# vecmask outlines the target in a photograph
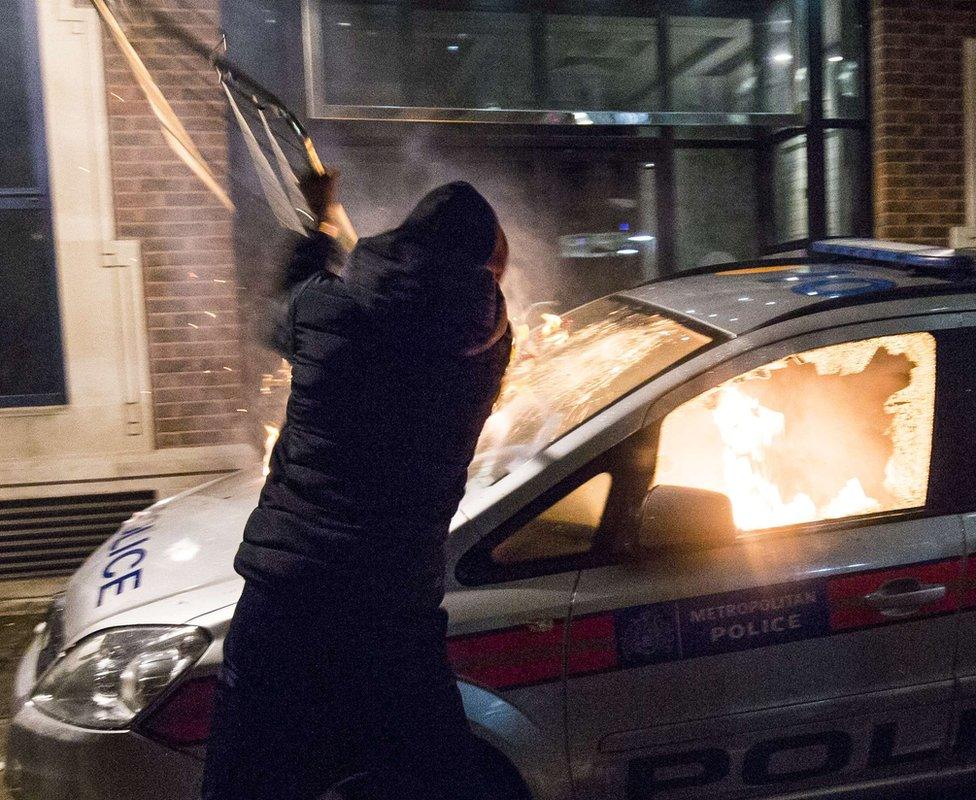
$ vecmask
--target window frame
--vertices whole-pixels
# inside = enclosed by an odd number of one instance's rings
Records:
[[[941,464],[965,465],[972,452],[965,442],[976,440],[976,375],[971,376],[973,392],[957,386],[960,379],[968,376],[965,355],[976,347],[976,314],[967,315],[969,324],[953,324],[959,313],[948,312],[849,324],[797,334],[734,354],[720,363],[673,388],[649,403],[639,428],[524,505],[479,540],[458,558],[454,576],[463,587],[491,584],[633,562],[637,537],[637,502],[629,513],[624,492],[646,492],[653,480],[662,421],[673,409],[730,379],[794,353],[895,334],[930,333],[936,340],[935,400],[931,454],[925,505],[917,508],[878,512],[747,532],[737,536],[737,542],[810,535],[842,529],[854,529],[886,523],[976,511],[976,471],[971,470],[966,491],[960,493],[952,472],[939,468]],[[591,550],[587,553],[504,566],[493,563],[490,553],[495,546],[570,492],[601,472],[611,473],[613,485]],[[647,475],[643,488],[621,485],[619,477],[627,448],[647,459],[645,465],[632,464],[631,474]],[[960,424],[953,420],[961,420],[969,435],[959,436]]]
[[[869,92],[871,20],[867,3],[859,3],[858,36],[858,63],[863,102],[861,115],[849,117],[828,116],[824,110],[824,0],[787,0],[791,10],[792,48],[798,66],[806,66],[808,78],[807,101],[781,113],[764,111],[761,102],[743,125],[743,114],[732,112],[635,111],[618,113],[609,124],[579,125],[570,111],[496,110],[362,106],[334,106],[319,100],[318,81],[322,73],[315,65],[322,35],[314,7],[319,0],[302,0],[289,17],[292,26],[301,31],[302,57],[299,71],[304,75],[304,105],[312,129],[334,142],[337,135],[382,136],[386,132],[421,136],[429,143],[444,134],[476,146],[495,146],[497,135],[508,133],[516,140],[558,149],[561,137],[607,137],[613,147],[629,138],[659,151],[646,159],[658,163],[657,207],[658,271],[663,276],[686,271],[678,269],[674,204],[676,193],[672,164],[676,147],[708,147],[698,136],[687,137],[688,128],[704,130],[704,138],[729,148],[747,146],[757,149],[758,207],[755,244],[761,256],[789,253],[827,235],[829,214],[827,185],[826,136],[831,130],[854,129],[864,137],[864,158],[858,163],[862,191],[849,235],[870,236],[873,204],[872,165],[872,100]],[[629,0],[615,0],[601,7],[604,14],[658,18],[657,46],[662,108],[671,108],[672,83],[668,22],[673,16],[750,18],[761,33],[764,7],[753,0],[715,0],[707,4],[681,0],[654,0],[644,4]],[[796,241],[779,241],[773,236],[772,153],[776,142],[799,132],[807,134],[806,233]],[[554,8],[563,13],[593,11],[587,4],[569,0],[552,3],[534,0],[525,6],[533,16],[533,41],[544,35],[544,16]],[[473,11],[478,4],[459,0],[424,0],[423,7]],[[766,45],[766,36],[755,35],[753,45],[758,54]],[[745,136],[731,136],[722,129],[729,124]],[[763,59],[756,55],[756,65],[761,77]]]
[[[400,1],[378,4],[392,8],[399,16],[399,31],[409,42],[411,26],[408,14],[415,10],[458,12],[498,11],[524,13],[529,17],[529,38],[533,46],[532,100],[526,109],[483,109],[475,105],[456,108],[403,104],[335,104],[319,99],[327,96],[316,81],[323,71],[319,61],[324,33],[319,9],[324,0],[302,0],[297,12],[300,19],[305,79],[306,113],[310,119],[427,123],[436,122],[456,122],[480,124],[524,124],[536,127],[578,127],[574,111],[595,111],[591,108],[569,109],[552,108],[546,93],[549,73],[544,67],[550,17],[565,15],[606,16],[654,20],[657,27],[655,38],[662,111],[639,106],[622,110],[601,112],[601,124],[611,127],[645,126],[695,124],[740,126],[744,116],[749,116],[751,125],[772,128],[802,123],[804,115],[800,108],[772,112],[757,110],[745,112],[727,110],[714,112],[677,111],[671,108],[670,98],[673,88],[672,66],[669,62],[670,46],[670,20],[681,17],[712,18],[736,18],[756,26],[762,23],[766,5],[758,0],[714,0],[706,5],[688,0],[615,0],[598,8],[575,0],[532,0],[528,3],[502,2],[489,8],[471,0],[424,0],[411,4]],[[796,0],[790,0],[791,23],[796,30],[805,25],[803,6]],[[407,73],[416,72],[417,64],[411,63],[405,66]],[[794,44],[798,58],[807,58],[798,45]]]
[[[461,585],[475,586],[576,571],[581,569],[612,564],[617,559],[616,543],[619,539],[618,530],[630,515],[621,497],[634,490],[630,483],[640,468],[636,463],[642,449],[646,452],[647,440],[651,433],[647,428],[642,428],[601,453],[533,499],[479,540],[460,557],[454,574]],[[521,528],[594,477],[603,473],[611,475],[611,487],[591,549],[584,553],[531,560],[515,564],[499,564],[492,559],[492,551],[501,543],[518,532]],[[641,474],[653,468],[648,462]]]

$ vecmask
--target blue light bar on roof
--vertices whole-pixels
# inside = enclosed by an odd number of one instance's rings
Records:
[[[848,257],[914,268],[954,269],[976,270],[976,256],[951,249],[871,239],[844,238],[816,241],[809,246],[809,252],[816,254]]]

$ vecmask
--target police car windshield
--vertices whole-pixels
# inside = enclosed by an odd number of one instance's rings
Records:
[[[626,299],[609,296],[562,315],[542,314],[542,323],[534,328],[516,327],[514,353],[497,402],[481,436],[469,475],[473,484],[491,484],[566,433],[678,361],[709,343],[711,338],[693,330],[668,317]]]

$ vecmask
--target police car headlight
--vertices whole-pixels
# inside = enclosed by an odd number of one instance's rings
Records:
[[[77,726],[100,729],[118,729],[126,727],[132,719],[202,655],[210,643],[210,638],[202,629],[188,626],[142,626],[111,629],[86,637],[59,657],[36,685],[31,701],[45,714]]]

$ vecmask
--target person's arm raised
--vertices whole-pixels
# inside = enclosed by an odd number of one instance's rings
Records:
[[[339,275],[347,253],[342,241],[343,233],[339,226],[329,221],[335,215],[327,213],[329,206],[335,204],[335,191],[338,172],[328,169],[324,175],[310,173],[300,180],[300,187],[318,224],[318,230],[305,237],[298,237],[289,258],[273,282],[273,295],[267,299],[265,313],[258,316],[256,321],[258,337],[265,345],[290,359],[292,351],[292,320],[294,301],[306,282],[314,276],[330,272],[334,277]]]
[[[338,187],[339,171],[334,169],[326,169],[325,174],[310,173],[303,177],[300,183],[300,187],[318,224],[319,231],[337,240],[342,247],[348,252],[354,248],[359,238],[343,206],[338,200]]]

